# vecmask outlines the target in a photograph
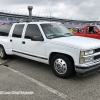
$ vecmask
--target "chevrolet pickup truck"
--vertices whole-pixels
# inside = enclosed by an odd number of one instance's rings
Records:
[[[24,22],[26,23],[22,23],[6,24],[0,25],[0,58],[2,59],[6,59],[10,56],[8,55],[15,55],[23,57],[40,62],[51,65],[52,67],[52,69],[55,74],[56,75],[61,78],[66,78],[70,77],[75,71],[77,74],[77,76],[82,77],[90,74],[96,71],[100,68],[100,40],[84,37],[76,36],[67,29],[66,27],[59,23],[49,22]]]
[[[85,27],[83,31],[79,31],[78,33],[73,33],[77,36],[80,36],[87,37],[91,38],[100,39],[100,28],[97,26],[85,26]]]

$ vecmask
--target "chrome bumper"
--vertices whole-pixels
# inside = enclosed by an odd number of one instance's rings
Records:
[[[84,64],[75,65],[75,71],[77,72],[77,76],[81,77],[86,76],[93,73],[98,70],[100,69],[100,59],[97,60]]]

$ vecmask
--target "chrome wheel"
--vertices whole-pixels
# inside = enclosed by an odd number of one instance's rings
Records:
[[[0,48],[0,57],[3,57],[4,55],[3,48]]]
[[[65,74],[67,70],[67,66],[66,62],[62,59],[58,58],[60,59],[56,59],[54,62],[54,67],[57,73],[61,74]]]

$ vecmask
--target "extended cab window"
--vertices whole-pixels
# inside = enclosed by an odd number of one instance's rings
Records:
[[[24,26],[24,24],[18,24],[20,25],[15,25],[15,26],[12,37],[22,38],[21,37]]]
[[[8,36],[9,34],[9,32],[11,28],[12,24],[3,24],[5,25],[0,25],[0,36]]]
[[[26,40],[27,39],[32,39],[33,36],[42,36],[38,26],[35,24],[29,24],[27,27],[25,35]]]

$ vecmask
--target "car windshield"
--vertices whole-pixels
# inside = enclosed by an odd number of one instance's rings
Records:
[[[47,38],[49,39],[61,37],[72,36],[74,36],[74,34],[70,32],[68,28],[61,24],[57,23],[51,23],[49,24],[41,24],[41,26]]]

